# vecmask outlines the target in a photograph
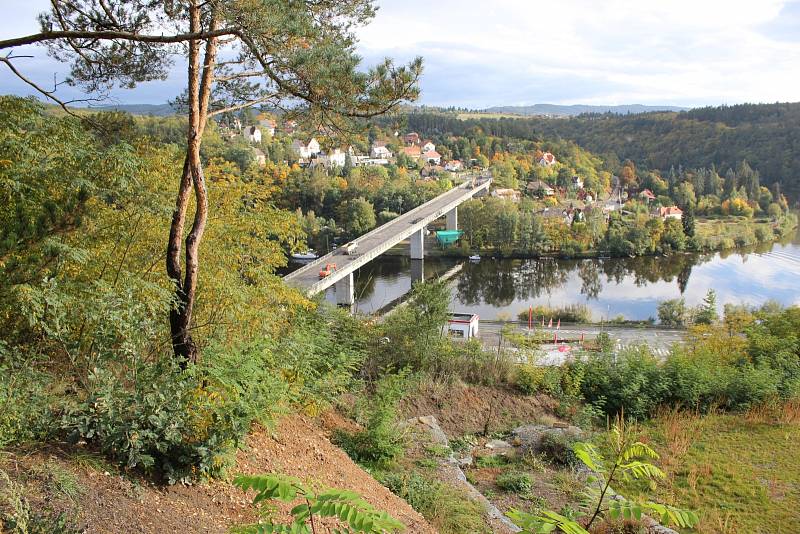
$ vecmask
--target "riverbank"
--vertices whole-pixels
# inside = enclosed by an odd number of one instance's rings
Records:
[[[630,257],[665,256],[695,252],[699,253],[722,252],[761,244],[780,243],[798,229],[798,215],[789,212],[776,221],[768,218],[748,218],[739,216],[698,218],[696,222],[694,242],[689,244],[686,249],[665,253],[616,256],[608,250],[599,249],[541,252],[536,252],[500,247],[463,248],[458,246],[443,248],[439,246],[433,234],[426,237],[425,250],[426,257],[437,258],[465,258],[477,254],[484,257],[507,259],[592,259],[614,257]],[[401,243],[384,253],[388,255],[401,256],[408,254],[408,244]]]

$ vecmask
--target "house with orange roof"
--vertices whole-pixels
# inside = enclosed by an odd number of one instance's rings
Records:
[[[421,156],[421,148],[416,145],[412,145],[405,147],[401,148],[401,152],[407,156],[411,158],[416,159]]]
[[[682,219],[682,210],[676,206],[670,206],[668,207],[661,207],[654,211],[656,216],[660,217],[665,220],[669,218],[680,220]]]

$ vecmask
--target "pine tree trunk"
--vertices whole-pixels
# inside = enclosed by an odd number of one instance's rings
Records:
[[[189,123],[187,142],[187,150],[171,225],[167,249],[166,266],[167,273],[174,285],[175,301],[170,313],[170,328],[173,353],[180,361],[182,366],[197,362],[199,355],[198,348],[190,333],[197,286],[199,267],[199,250],[208,217],[208,199],[200,153],[201,140],[208,114],[208,107],[217,49],[217,40],[213,38],[207,40],[202,70],[200,59],[200,41],[191,41],[189,47],[188,87]],[[181,265],[181,247],[190,197],[192,190],[197,204],[191,229],[185,240],[184,274]],[[192,32],[197,32],[201,26],[200,8],[196,0],[190,6],[190,26]],[[212,10],[210,25],[213,30],[217,26],[216,11]]]

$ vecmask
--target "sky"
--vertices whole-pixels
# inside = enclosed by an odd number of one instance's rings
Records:
[[[388,56],[404,62],[418,55],[425,59],[421,103],[436,106],[454,106],[480,109],[496,105],[523,105],[539,103],[612,105],[635,104],[694,106],[755,102],[800,101],[800,0],[495,0],[491,2],[470,0],[378,0],[379,12],[371,24],[359,30],[359,51],[368,66]],[[47,0],[0,0],[6,6],[0,19],[0,39],[38,31],[35,15],[47,8]],[[162,103],[182,91],[182,70],[178,67],[167,81],[144,84],[131,91],[116,91],[113,98],[120,103]],[[66,67],[47,57],[44,49],[16,50],[36,57],[17,61],[20,69],[39,82],[52,86],[54,73],[62,78]],[[6,70],[0,70],[0,93],[28,93],[27,88]],[[64,97],[74,97],[66,87]]]

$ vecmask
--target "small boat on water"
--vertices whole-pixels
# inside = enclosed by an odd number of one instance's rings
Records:
[[[469,258],[470,261],[476,262],[480,261],[481,258],[480,255],[473,255],[469,256]]]
[[[295,253],[291,254],[291,258],[296,261],[309,261],[317,259],[319,256],[312,250],[308,250],[301,253]]]

